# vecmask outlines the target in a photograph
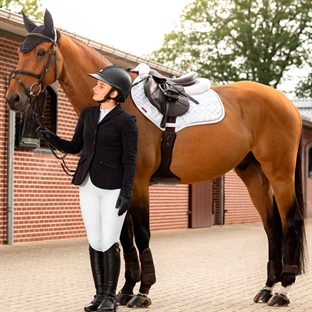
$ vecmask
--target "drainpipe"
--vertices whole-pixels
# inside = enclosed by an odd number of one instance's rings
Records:
[[[14,242],[14,149],[15,127],[15,113],[9,109],[8,122],[8,138],[7,145],[8,143],[7,154],[7,243],[12,246]]]
[[[305,172],[304,176],[305,194],[305,213],[304,217],[307,217],[308,215],[308,189],[309,171],[309,151],[311,147],[312,149],[312,141],[311,141],[306,145],[305,154]]]
[[[222,175],[220,178],[220,225],[224,225],[224,208],[225,210],[224,203],[224,195],[225,179],[225,175]]]

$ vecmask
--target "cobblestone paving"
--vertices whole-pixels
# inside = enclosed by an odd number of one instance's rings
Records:
[[[312,219],[306,220],[308,248],[308,273],[298,277],[295,284],[289,292],[290,302],[289,307],[277,308],[270,307],[265,304],[254,304],[253,297],[266,281],[267,241],[262,224],[253,224],[218,226],[200,229],[187,229],[167,231],[156,231],[152,233],[151,246],[156,268],[157,282],[152,287],[150,293],[152,305],[144,309],[133,309],[119,306],[118,312],[139,310],[143,312],[207,312],[235,311],[244,312],[262,311],[269,312],[283,311],[307,312],[312,310]],[[82,312],[84,306],[93,298],[94,292],[88,256],[88,245],[86,239],[71,239],[0,246],[0,312],[26,312]],[[123,286],[123,265],[118,289]]]

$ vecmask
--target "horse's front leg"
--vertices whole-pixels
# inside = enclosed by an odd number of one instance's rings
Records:
[[[122,288],[117,295],[117,302],[121,305],[126,305],[131,298],[132,298],[134,294],[133,290],[137,282],[140,282],[141,274],[140,268],[139,259],[136,247],[134,245],[134,238],[132,218],[130,212],[128,212],[121,232],[120,240],[123,250],[123,255],[125,262],[125,283]],[[131,206],[129,210],[131,212]]]

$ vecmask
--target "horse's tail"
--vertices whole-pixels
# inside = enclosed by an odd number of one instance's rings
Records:
[[[297,258],[298,274],[301,274],[305,272],[305,266],[306,262],[305,260],[306,242],[305,225],[304,218],[305,210],[303,192],[303,184],[302,161],[302,136],[300,139],[297,155],[295,174],[295,191],[296,199],[294,215],[294,220],[297,224],[295,224],[298,243],[298,250]]]

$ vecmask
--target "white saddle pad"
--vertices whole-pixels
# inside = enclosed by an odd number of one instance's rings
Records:
[[[192,86],[184,87],[186,93],[198,101],[200,104],[196,104],[190,100],[190,108],[185,114],[176,118],[176,123],[167,123],[165,127],[175,127],[176,132],[187,127],[192,126],[216,123],[222,120],[225,115],[224,107],[222,102],[217,93],[210,89],[211,82],[207,79],[199,78],[196,84]],[[142,113],[144,115],[161,130],[165,130],[165,128],[161,128],[160,125],[163,115],[151,104],[144,91],[144,81],[132,87],[131,94],[134,102],[137,107]],[[139,79],[139,75],[133,83],[135,84]]]

